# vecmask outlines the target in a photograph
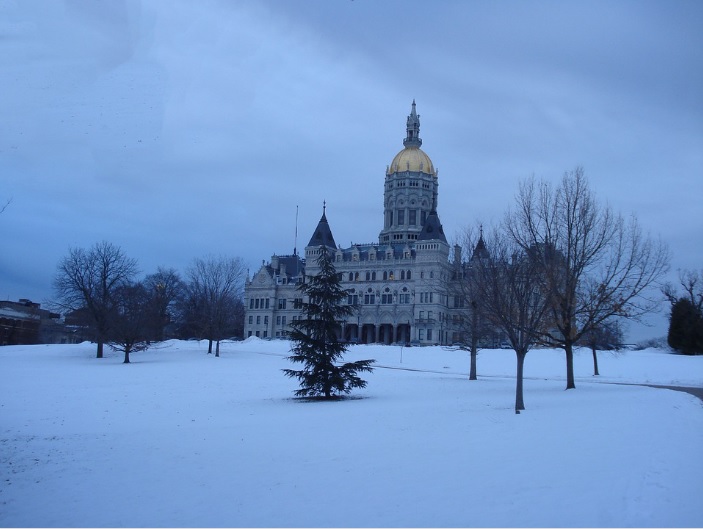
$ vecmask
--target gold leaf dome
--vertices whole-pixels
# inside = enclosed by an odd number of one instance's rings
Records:
[[[405,148],[398,153],[394,158],[387,170],[388,175],[398,172],[403,172],[408,171],[425,173],[436,177],[437,173],[429,156],[421,149],[415,146],[411,146]]]

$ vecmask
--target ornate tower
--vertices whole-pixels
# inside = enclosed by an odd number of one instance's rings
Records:
[[[426,222],[432,213],[436,212],[438,187],[437,177],[438,173],[428,155],[420,148],[422,141],[419,135],[420,127],[420,117],[416,112],[416,105],[413,99],[411,112],[407,119],[406,137],[403,141],[404,149],[397,154],[386,171],[384,195],[384,226],[378,238],[381,245],[416,241],[421,233]]]

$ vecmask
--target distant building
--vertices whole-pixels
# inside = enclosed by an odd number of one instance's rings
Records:
[[[280,338],[285,336],[290,324],[300,316],[301,295],[296,286],[318,272],[316,261],[323,246],[333,253],[336,269],[348,294],[347,303],[354,308],[354,314],[342,324],[342,337],[350,342],[379,343],[447,344],[459,340],[463,331],[460,322],[466,310],[463,301],[453,294],[452,282],[461,272],[461,247],[455,246],[450,259],[450,248],[438,215],[438,172],[428,155],[421,149],[420,120],[414,100],[407,121],[404,148],[395,155],[385,172],[382,228],[377,242],[353,244],[346,249],[336,244],[323,206],[322,216],[305,249],[304,259],[297,255],[275,255],[245,282],[245,337]]]
[[[88,328],[83,321],[71,323],[68,315],[65,320],[61,319],[61,315],[42,308],[40,304],[27,299],[21,299],[17,301],[0,301],[0,346],[5,345],[61,344],[66,343],[77,343],[89,339]]]
[[[0,345],[23,345],[28,344],[51,343],[46,341],[53,338],[53,330],[61,315],[41,308],[39,303],[35,303],[27,299],[21,299],[17,301],[0,301]]]

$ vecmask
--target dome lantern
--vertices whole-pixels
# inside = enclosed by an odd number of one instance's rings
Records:
[[[407,118],[406,137],[403,143],[405,147],[415,147],[419,148],[422,144],[422,140],[419,136],[420,123],[419,116],[416,112],[416,104],[413,98],[411,113]]]

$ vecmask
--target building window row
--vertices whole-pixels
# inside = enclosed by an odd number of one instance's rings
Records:
[[[262,321],[262,316],[257,314],[256,319],[256,325],[260,325]],[[254,321],[254,316],[250,315],[248,318],[248,322],[251,326],[252,325]],[[265,316],[264,315],[263,320],[264,325],[268,325],[269,320],[269,316]]]
[[[396,302],[402,304],[407,304],[411,303],[411,292],[405,286],[400,293],[392,292],[390,288],[386,287],[382,292],[377,292],[370,288],[365,293],[361,295],[352,290],[348,293],[347,300],[347,305],[357,306],[360,299],[363,300],[363,304],[368,305],[376,304],[377,299],[382,304],[392,304]]]
[[[431,341],[432,339],[432,329],[419,329],[418,332],[418,339],[421,341],[426,341],[424,340]],[[426,337],[425,334],[425,330],[426,332]]]
[[[270,304],[269,298],[253,298],[249,300],[249,309],[268,309]]]
[[[405,179],[400,179],[395,181],[396,182],[391,181],[387,183],[387,189],[392,189],[395,187],[401,188],[406,187],[420,187],[421,183],[418,179],[411,179],[407,180]],[[428,182],[422,182],[422,187],[425,189],[429,189],[431,184]]]
[[[394,215],[394,211],[388,211],[387,222],[388,220],[388,227],[411,226],[418,226],[418,211],[420,211],[420,227],[425,224],[427,217],[427,211],[415,209],[406,209],[396,209]],[[406,210],[407,212],[407,225],[406,222]]]
[[[396,280],[396,273],[393,271],[383,271],[382,273],[374,271],[366,271],[364,276],[366,281],[375,281],[379,280],[386,281],[392,281]],[[359,281],[361,277],[360,272],[350,272],[348,273],[339,273],[338,277],[340,281],[347,281],[352,282]],[[400,280],[412,280],[412,274],[411,270],[401,270],[398,276]]]

